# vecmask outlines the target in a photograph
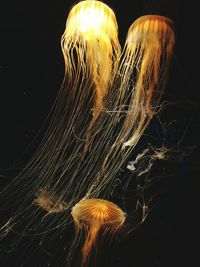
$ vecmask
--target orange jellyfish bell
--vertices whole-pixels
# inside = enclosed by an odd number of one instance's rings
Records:
[[[83,227],[86,232],[86,239],[82,251],[82,267],[87,263],[88,257],[93,246],[97,238],[99,231],[105,228],[109,233],[109,231],[113,234],[117,232],[125,222],[125,213],[115,204],[109,201],[101,199],[83,199],[78,203],[74,206],[71,213],[74,220],[77,231],[77,234]]]
[[[173,24],[172,20],[164,16],[156,15],[144,15],[146,16],[142,16],[135,20],[129,29],[128,33],[128,37],[126,41],[128,46],[129,43],[130,45],[137,42],[137,45],[140,41],[141,43],[145,44],[145,41],[150,42],[149,45],[153,43],[154,40],[154,45],[166,44],[167,43],[168,43],[172,49],[175,41],[175,37],[173,28]]]
[[[83,199],[73,207],[72,212],[71,214],[76,221],[83,222],[89,225],[95,223],[103,225],[106,224],[112,224],[121,225],[124,223],[125,219],[125,213],[115,204],[109,201],[101,199]]]

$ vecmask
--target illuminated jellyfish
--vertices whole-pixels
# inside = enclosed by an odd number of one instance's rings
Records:
[[[93,93],[94,103],[92,109],[93,110],[92,114],[93,118],[90,125],[91,128],[101,112],[104,106],[104,98],[113,82],[115,77],[121,52],[121,48],[118,39],[118,28],[114,12],[106,5],[99,1],[82,1],[73,7],[68,17],[65,31],[62,37],[62,48],[65,61],[65,66],[66,76],[71,80],[75,79],[76,83],[79,75],[81,75],[92,83],[95,88]],[[82,94],[88,94],[88,87],[92,85],[84,86],[81,81],[82,86],[81,91]],[[72,96],[77,97],[76,92],[76,88],[71,88],[72,92]],[[80,103],[86,105],[89,103]]]
[[[80,235],[80,231],[85,231],[86,235],[85,240],[82,251],[82,266],[86,266],[92,248],[95,244],[96,240],[98,237],[100,230],[105,231],[107,235],[109,233],[115,235],[123,225],[126,217],[124,212],[115,204],[109,201],[101,199],[85,199],[82,200],[74,206],[71,213],[73,217],[76,229],[76,235]]]
[[[113,141],[106,151],[102,150],[103,156],[100,171],[94,176],[96,177],[88,191],[87,197],[99,197],[99,193],[107,191],[108,197],[110,188],[107,185],[113,181],[117,176],[121,167],[137,144],[153,116],[158,109],[162,95],[166,85],[168,70],[175,42],[175,38],[172,21],[164,16],[154,15],[147,15],[139,18],[132,24],[128,32],[124,49],[122,55],[118,78],[115,83],[110,94],[105,102],[105,109],[109,115],[100,120],[97,128],[101,126],[104,122],[101,120],[105,120],[107,125],[109,125],[109,130],[103,132],[99,142],[104,142],[105,139]]]
[[[47,188],[43,188],[45,189],[41,189],[36,193],[36,197],[33,201],[33,205],[34,204],[40,207],[46,211],[49,213],[47,214],[63,212],[67,209],[67,206],[65,202],[59,200],[59,199],[56,195],[52,194],[49,194],[49,192]]]
[[[171,20],[163,16],[153,15],[147,15],[139,18],[133,23],[129,30],[126,42],[125,53],[122,66],[121,65],[122,77],[122,89],[124,83],[126,87],[132,86],[131,98],[124,127],[126,129],[130,129],[130,124],[134,124],[134,130],[129,139],[129,133],[124,135],[124,139],[128,139],[123,145],[123,149],[127,146],[135,146],[138,140],[157,109],[164,90],[166,83],[169,65],[175,41],[175,37],[173,29],[173,24]],[[135,77],[131,77],[133,70],[135,67]],[[133,83],[131,82],[131,78],[133,78]]]

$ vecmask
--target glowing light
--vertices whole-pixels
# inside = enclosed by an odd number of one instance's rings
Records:
[[[135,124],[135,130],[130,139],[124,143],[123,148],[127,146],[135,146],[137,143],[141,135],[149,123],[155,112],[158,107],[161,98],[166,84],[168,69],[175,41],[172,21],[168,18],[156,15],[147,15],[139,18],[132,24],[128,32],[125,48],[125,53],[121,69],[122,77],[122,84],[125,84],[126,88],[132,86],[132,100],[129,109],[127,119],[125,123],[126,127],[130,128],[130,123]],[[134,69],[136,70],[136,76],[134,79],[134,86],[129,83],[131,75]]]
[[[104,3],[97,1],[82,1],[76,5],[71,11],[68,17],[67,22],[67,26],[68,34],[74,36],[83,38],[88,41],[100,36],[105,39],[111,36],[115,36],[117,39],[117,24],[114,12],[106,5]]]
[[[82,251],[83,256],[82,261],[82,266],[85,266],[87,263],[88,257],[93,246],[98,236],[100,230],[106,230],[107,234],[110,232],[114,234],[119,230],[124,223],[126,217],[124,212],[115,204],[109,201],[101,199],[84,199],[75,205],[72,210],[72,214],[78,235],[80,234],[80,230],[83,229],[86,231],[86,236],[84,245]]]
[[[91,128],[94,123],[101,112],[103,107],[103,101],[115,77],[118,65],[121,49],[118,39],[118,27],[114,12],[106,5],[98,1],[82,1],[75,6],[71,11],[66,22],[66,28],[62,38],[62,47],[65,60],[66,72],[71,81],[74,78],[73,75],[75,76],[82,72],[84,76],[92,80],[95,86],[94,98],[93,117],[90,128]],[[74,58],[74,49],[77,56]]]
[[[125,219],[125,213],[115,204],[109,201],[101,199],[83,199],[73,207],[72,211],[72,215],[75,220],[76,221],[83,222],[89,225],[96,224],[96,223],[101,225],[102,226],[104,224],[121,225],[124,223]]]

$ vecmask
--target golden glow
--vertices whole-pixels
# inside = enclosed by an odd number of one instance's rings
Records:
[[[123,224],[125,219],[125,215],[119,207],[115,204],[109,201],[101,199],[86,199],[82,200],[73,207],[72,211],[72,215],[75,220],[80,222],[82,221],[87,224],[90,225],[96,223],[101,225],[106,224]]]
[[[76,5],[71,11],[68,17],[66,26],[68,31],[68,34],[77,38],[83,38],[84,40],[91,41],[92,39],[99,38],[100,35],[104,39],[110,38],[109,36],[113,36],[112,38],[117,38],[117,24],[114,12],[106,5],[99,1],[82,1]]]
[[[83,77],[88,77],[95,86],[94,92],[93,109],[93,119],[90,126],[90,129],[101,112],[103,107],[104,98],[113,82],[116,74],[120,55],[121,49],[118,39],[118,27],[114,12],[109,7],[103,3],[98,1],[82,1],[73,7],[67,19],[66,28],[62,38],[62,48],[65,61],[66,73],[70,80],[76,79],[76,76],[83,72]],[[83,94],[87,92],[87,88],[83,88]],[[74,59],[74,51],[77,55]]]
[[[140,17],[136,20],[134,22],[129,29],[126,42],[128,47],[128,49],[132,50],[133,48],[133,44],[141,42],[142,43],[146,42],[145,45],[147,45],[150,41],[149,45],[153,45],[158,46],[166,44],[166,41],[172,48],[173,46],[175,41],[175,37],[173,29],[173,22],[168,18],[163,16],[155,15],[146,15],[141,17]]]
[[[121,227],[125,221],[125,213],[115,204],[109,201],[101,199],[83,199],[78,203],[74,206],[71,213],[76,227],[77,236],[82,229],[85,229],[86,235],[85,242],[82,251],[82,266],[86,266],[88,258],[92,248],[93,247],[98,236],[100,230],[104,230],[108,233],[109,232],[115,234]]]
[[[134,69],[136,70],[136,76],[134,85],[132,91],[132,100],[129,109],[127,118],[125,123],[125,127],[130,128],[130,124],[135,124],[135,130],[130,139],[124,143],[123,148],[127,146],[135,146],[141,135],[149,123],[158,107],[164,90],[168,72],[168,69],[175,41],[175,37],[173,29],[173,24],[171,20],[165,17],[156,15],[147,15],[139,18],[132,24],[128,32],[125,48],[125,53],[122,66],[121,65],[122,80],[121,84],[126,86],[123,90],[130,86],[129,81],[131,75]]]

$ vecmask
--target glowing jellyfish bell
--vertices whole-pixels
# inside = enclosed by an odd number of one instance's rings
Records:
[[[109,201],[101,199],[83,199],[78,203],[74,206],[71,213],[76,227],[77,235],[82,228],[86,231],[86,237],[84,245],[82,251],[82,267],[87,263],[88,257],[93,246],[98,236],[99,230],[106,230],[106,232],[110,232],[114,235],[121,227],[125,221],[125,213],[115,204]]]
[[[90,78],[95,87],[94,97],[93,118],[94,122],[103,108],[103,100],[111,83],[113,82],[116,72],[120,55],[121,49],[118,39],[118,28],[116,18],[114,12],[105,4],[99,1],[82,1],[73,7],[67,19],[65,32],[62,37],[62,48],[65,61],[66,73],[70,79],[75,78],[72,76],[80,75],[81,72],[84,77]]]
[[[175,42],[175,36],[172,21],[167,17],[156,15],[147,15],[138,18],[131,26],[128,32],[125,48],[125,53],[121,70],[123,79],[122,84],[127,85],[130,78],[135,68],[135,77],[133,77],[135,82],[133,86],[131,101],[127,119],[125,125],[130,125],[131,121],[135,126],[135,130],[132,136],[128,141],[124,143],[123,147],[135,145],[154,114],[161,98],[166,83],[169,65]]]

